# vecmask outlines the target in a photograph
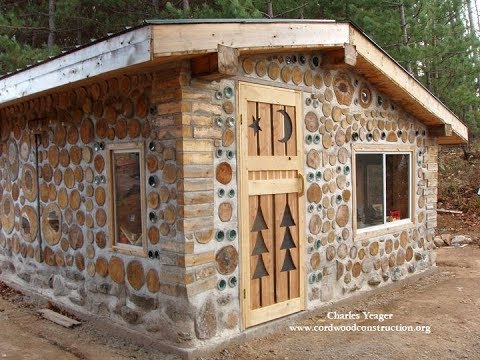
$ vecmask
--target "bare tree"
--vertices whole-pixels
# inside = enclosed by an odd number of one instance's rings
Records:
[[[469,26],[470,34],[472,37],[476,37],[476,29],[474,20],[473,15],[473,10],[472,1],[470,0],[466,0],[466,5],[469,22]],[[477,78],[477,93],[480,93],[480,74]],[[473,56],[477,59],[478,59],[480,54],[479,55],[478,49],[474,49],[473,54]],[[477,10],[477,17],[478,15],[478,8]]]
[[[48,23],[49,27],[48,40],[47,44],[49,48],[53,47],[55,44],[56,27],[55,26],[55,9],[56,5],[55,0],[49,0],[48,7]]]
[[[478,7],[478,5],[477,1],[474,2],[475,6],[475,9],[477,21],[477,26],[476,30],[480,31],[480,15]]]
[[[152,7],[154,8],[154,12],[157,13],[159,12],[160,0],[152,0]]]
[[[469,23],[469,27],[470,33],[472,36],[475,36],[475,24],[473,18],[473,12],[472,1],[470,0],[466,0],[466,5]]]
[[[189,0],[183,0],[182,5],[184,12],[189,12],[190,10],[190,5]]]
[[[274,15],[273,17],[273,0],[267,0],[267,16],[271,19],[273,19]]]
[[[408,48],[409,46],[409,41],[407,25],[405,13],[405,8],[403,0],[399,3],[400,14],[402,33],[402,43],[404,47]],[[412,73],[412,66],[409,60],[406,65],[408,73]]]

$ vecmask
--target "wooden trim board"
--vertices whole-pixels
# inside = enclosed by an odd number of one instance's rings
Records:
[[[148,241],[147,237],[146,216],[146,181],[145,172],[144,149],[145,147],[143,142],[131,142],[129,143],[112,143],[106,145],[107,182],[108,202],[109,206],[108,213],[109,239],[109,246],[112,251],[128,255],[133,255],[147,257],[147,245]],[[115,152],[139,152],[140,180],[140,193],[142,224],[142,246],[137,246],[120,244],[116,244],[117,234],[116,225],[115,204],[114,174],[112,157]]]
[[[352,161],[351,165],[352,173],[352,228],[354,241],[357,241],[385,235],[414,227],[416,220],[417,186],[415,179],[417,171],[416,158],[416,147],[413,145],[407,145],[395,144],[389,145],[367,144],[352,144]],[[383,227],[370,231],[357,232],[357,208],[356,171],[356,153],[365,153],[367,152],[376,153],[380,154],[400,152],[406,152],[410,153],[410,184],[409,188],[410,194],[410,222],[406,223],[396,224],[393,222],[388,226]]]

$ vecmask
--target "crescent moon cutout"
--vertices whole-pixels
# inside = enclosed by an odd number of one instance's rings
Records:
[[[278,110],[284,117],[284,138],[282,139],[277,140],[282,143],[285,143],[291,138],[292,134],[292,122],[290,117],[288,113],[284,110]]]

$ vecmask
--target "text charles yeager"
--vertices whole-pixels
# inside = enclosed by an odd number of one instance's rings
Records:
[[[376,320],[382,322],[386,320],[390,320],[393,318],[393,314],[383,313],[373,313],[366,311],[358,312],[354,312],[350,311],[347,313],[340,313],[336,311],[327,313],[327,318],[331,320]]]

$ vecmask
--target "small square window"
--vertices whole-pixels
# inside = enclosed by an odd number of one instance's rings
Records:
[[[109,164],[108,169],[109,172],[108,177],[110,184],[110,202],[111,206],[110,217],[110,231],[111,245],[114,250],[131,254],[138,254],[145,255],[146,243],[145,218],[145,179],[143,153],[143,144],[133,144],[112,144],[107,147]]]
[[[356,229],[359,233],[366,231],[379,230],[386,227],[410,223],[412,216],[411,202],[412,196],[412,182],[411,178],[412,170],[411,152],[365,152],[355,153],[355,179]]]

